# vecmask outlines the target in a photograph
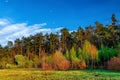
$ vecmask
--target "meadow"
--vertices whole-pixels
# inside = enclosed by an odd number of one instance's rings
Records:
[[[106,70],[92,70],[94,71],[88,70],[77,70],[61,71],[42,71],[39,69],[1,69],[0,72],[0,80],[120,80],[120,72],[114,72]]]

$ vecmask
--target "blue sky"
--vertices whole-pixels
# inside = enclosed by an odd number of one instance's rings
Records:
[[[24,35],[20,35],[18,32],[15,38],[15,35],[13,39],[13,37],[9,38],[10,34],[12,34],[12,35],[16,33],[17,32],[13,29],[13,33],[12,30],[11,32],[11,26],[15,26],[13,28],[16,28],[19,30],[19,29],[17,26],[22,26],[20,25],[22,24],[23,29],[27,29],[28,31],[27,33],[24,32],[24,34],[30,35],[29,34],[29,30],[32,25],[32,29],[35,28],[35,30],[30,34],[36,33],[36,29],[37,31],[48,32],[48,31],[51,32],[56,31],[62,28],[62,27],[66,27],[70,30],[75,30],[80,26],[84,27],[90,25],[94,25],[94,21],[98,21],[104,24],[108,24],[111,23],[111,17],[112,13],[115,13],[117,18],[120,19],[120,0],[0,0],[0,33],[5,33],[1,35],[0,36],[4,38],[0,38],[0,44],[2,44],[9,40],[13,40],[16,38]],[[12,33],[7,34],[8,31]],[[6,38],[3,40],[1,39]],[[10,28],[10,29],[6,29],[9,28]],[[17,25],[16,27],[16,23]],[[36,26],[37,24],[37,28]],[[7,32],[4,32],[5,31]]]

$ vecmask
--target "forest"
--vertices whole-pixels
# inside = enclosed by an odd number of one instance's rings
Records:
[[[54,33],[49,33],[51,34],[46,33],[46,34],[41,33],[41,32],[34,35],[29,35],[31,36],[25,37],[23,36],[21,39],[19,38],[14,41],[15,42],[9,41],[8,41],[7,45],[3,47],[3,46],[0,45],[0,68],[3,69],[9,68],[7,69],[16,68],[39,68],[42,70],[70,70],[89,69],[93,70],[96,69],[106,69],[114,71],[120,71],[120,26],[119,21],[116,17],[115,14],[112,14],[111,19],[112,23],[110,24],[104,25],[101,23],[97,21],[95,22],[95,26],[91,26],[91,25],[84,28],[82,27],[77,27],[79,28],[75,31],[70,31],[66,28],[61,29],[60,32]]]

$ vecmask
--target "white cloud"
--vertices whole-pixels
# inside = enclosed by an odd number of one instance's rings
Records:
[[[43,34],[47,33],[56,32],[60,30],[61,28],[62,27],[58,28],[53,28],[55,29],[47,28],[42,27],[47,25],[47,23],[38,24],[30,25],[30,26],[26,23],[18,23],[14,24],[9,21],[10,20],[4,19],[0,19],[0,45],[1,43],[3,47],[4,46],[6,45],[8,41],[13,41],[17,38],[22,38],[23,36],[27,37],[27,36],[36,34],[37,33],[42,32]]]
[[[10,24],[8,20],[6,19],[0,19],[0,27],[3,26]]]

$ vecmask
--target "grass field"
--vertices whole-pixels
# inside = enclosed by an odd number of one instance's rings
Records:
[[[105,70],[96,70],[92,71],[88,70],[76,70],[72,71],[74,70],[70,71],[42,71],[38,69],[1,69],[0,72],[0,80],[120,80],[120,72],[113,72]]]

